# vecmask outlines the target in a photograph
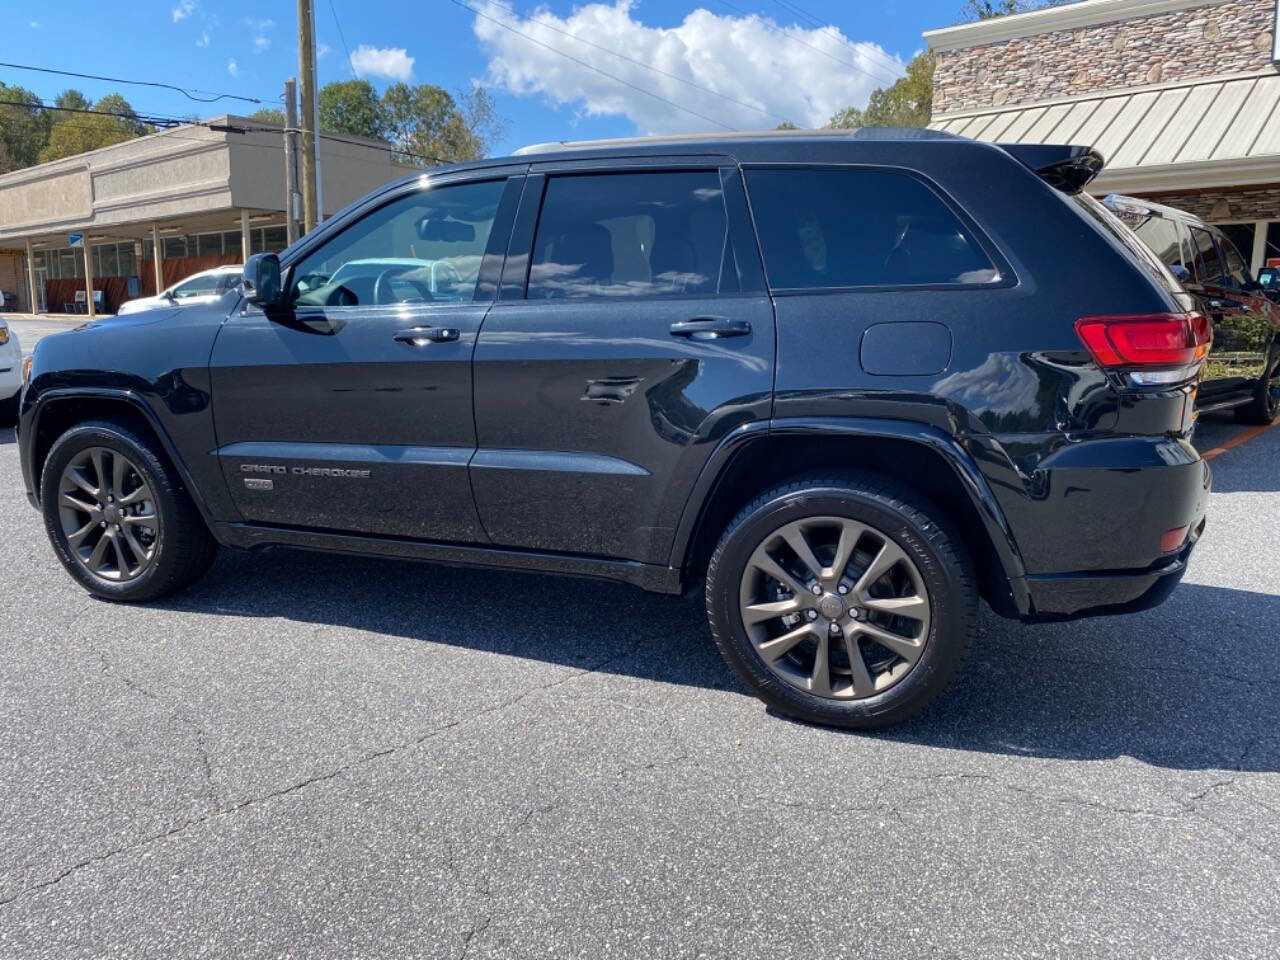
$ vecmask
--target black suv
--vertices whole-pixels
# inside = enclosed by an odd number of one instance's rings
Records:
[[[62,564],[92,593],[112,600],[145,601],[196,581],[218,546],[276,545],[605,577],[676,595],[702,583],[715,642],[740,679],[779,711],[849,728],[886,725],[912,714],[948,686],[974,639],[980,597],[1002,615],[1033,621],[1137,610],[1160,602],[1178,583],[1202,525],[1210,472],[1190,442],[1194,394],[1210,332],[1182,289],[1135,254],[1132,235],[1081,189],[1102,164],[1088,148],[995,146],[925,131],[865,132],[564,145],[433,171],[380,189],[283,252],[247,262],[243,286],[204,306],[155,308],[41,340],[21,402],[20,445],[25,482]]]
[[[1102,203],[1120,218],[1195,299],[1197,310],[1210,318],[1213,329],[1213,343],[1197,395],[1198,411],[1233,410],[1237,419],[1247,423],[1268,424],[1280,417],[1280,306],[1273,302],[1267,284],[1253,279],[1241,253],[1221,229],[1188,212],[1138,198],[1109,194]]]

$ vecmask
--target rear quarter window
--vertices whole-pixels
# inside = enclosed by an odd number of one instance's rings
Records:
[[[971,284],[993,283],[1000,279],[999,271],[952,211],[926,184],[904,172],[876,169],[748,168],[744,174],[771,288],[784,289]]]

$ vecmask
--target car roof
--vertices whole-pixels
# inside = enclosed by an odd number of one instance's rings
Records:
[[[1139,197],[1117,194],[1108,194],[1102,200],[1110,206],[1115,205],[1122,209],[1127,208],[1149,211],[1170,219],[1178,219],[1195,225],[1215,230],[1217,229],[1197,215],[1182,209],[1161,204]]]
[[[883,127],[840,130],[784,130],[749,132],[704,133],[575,141],[561,141],[532,144],[520,148],[514,154],[440,166],[400,178],[387,185],[388,190],[413,182],[424,176],[473,171],[552,159],[558,161],[618,158],[708,155],[738,156],[763,152],[783,152],[788,145],[821,145],[857,143],[916,142],[952,143],[965,142],[985,147],[990,146],[945,132],[923,128],[901,128]]]

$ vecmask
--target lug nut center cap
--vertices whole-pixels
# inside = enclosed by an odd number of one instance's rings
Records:
[[[118,508],[113,505],[108,505],[104,511],[104,518],[108,523],[115,524],[120,522],[120,512]]]
[[[818,602],[819,613],[826,618],[834,620],[843,617],[845,613],[845,605],[842,599],[838,595],[827,593]]]

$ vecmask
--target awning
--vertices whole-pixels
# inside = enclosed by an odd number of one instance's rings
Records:
[[[1134,90],[1114,91],[1001,108],[971,110],[938,116],[931,125],[935,129],[988,142],[1080,144],[1095,147],[1108,161],[1095,189],[1134,192],[1280,182],[1280,74],[1269,73],[1164,84]]]

